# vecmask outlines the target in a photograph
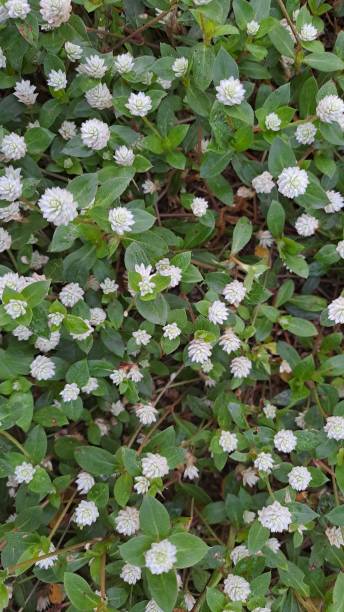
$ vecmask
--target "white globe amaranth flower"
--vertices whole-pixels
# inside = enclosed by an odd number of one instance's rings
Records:
[[[91,324],[91,325],[96,326],[102,324],[106,319],[106,312],[100,307],[90,308],[90,316],[89,320]]]
[[[265,126],[268,130],[275,131],[279,131],[281,126],[281,120],[278,115],[274,112],[270,112],[266,117],[265,120]]]
[[[246,293],[246,289],[243,283],[237,280],[234,280],[225,286],[222,292],[225,298],[225,300],[229,302],[229,304],[233,305],[236,307],[238,307],[245,297]]]
[[[277,407],[270,403],[264,404],[263,411],[266,417],[270,419],[274,419],[276,417],[277,411]]]
[[[241,345],[241,341],[231,328],[227,328],[224,334],[219,338],[219,344],[224,351],[228,354],[234,352],[239,349]]]
[[[64,89],[66,89],[65,88],[67,84],[67,80],[66,73],[61,70],[51,70],[48,75],[47,82],[48,86],[52,88],[54,91],[58,91]]]
[[[109,278],[105,278],[100,284],[100,287],[104,294],[105,295],[109,295],[116,292],[118,290],[119,286],[115,281],[115,280]]]
[[[306,171],[295,166],[286,168],[282,171],[277,180],[278,188],[279,192],[286,197],[292,199],[299,196],[304,194],[306,192],[309,181],[308,175]]]
[[[271,504],[258,511],[258,519],[262,526],[268,528],[271,532],[275,533],[279,533],[287,530],[292,521],[292,517],[290,512],[288,508],[282,505],[277,501],[276,501]]]
[[[172,85],[172,81],[170,80],[164,79],[160,77],[157,78],[157,82],[163,89],[167,90],[170,89]]]
[[[53,567],[57,560],[58,560],[58,556],[50,554],[54,552],[55,550],[55,546],[51,543],[50,542],[49,551],[49,557],[46,558],[36,562],[35,565],[36,566],[40,569],[47,570],[52,567]],[[38,557],[46,555],[48,553],[41,549],[37,555]]]
[[[333,321],[338,324],[340,323],[344,323],[344,297],[340,296],[331,302],[328,307],[328,316],[331,321]]]
[[[65,402],[75,401],[78,397],[80,393],[80,389],[76,383],[67,383],[64,387],[60,393],[61,399]]]
[[[135,155],[132,149],[127,147],[124,145],[122,145],[115,150],[114,158],[117,164],[123,166],[132,166],[135,160]]]
[[[184,478],[188,478],[190,480],[194,480],[198,478],[199,476],[199,472],[198,468],[194,465],[188,465],[185,469],[183,475]]]
[[[182,270],[178,267],[171,264],[168,258],[163,258],[165,259],[159,260],[156,264],[156,270],[160,275],[165,276],[170,276],[170,281],[169,288],[176,287],[180,282],[182,278]]]
[[[163,336],[169,340],[173,340],[180,336],[181,332],[180,328],[178,326],[175,322],[167,324],[163,327]]]
[[[83,51],[82,47],[69,41],[65,41],[64,48],[67,56],[70,61],[74,62],[82,58]]]
[[[246,545],[240,545],[238,546],[237,546],[231,551],[230,556],[231,559],[235,567],[236,564],[237,565],[240,560],[250,557],[250,553]]]
[[[21,170],[22,169],[18,168],[14,169],[12,165],[5,168],[5,174],[0,177],[0,199],[5,201],[13,202],[19,198],[22,193]]]
[[[5,68],[6,68],[7,62],[6,57],[4,53],[2,48],[0,46],[0,69]]]
[[[266,452],[262,452],[260,453],[259,453],[254,462],[254,467],[261,472],[268,474],[270,474],[274,466],[274,460],[271,454]]]
[[[43,355],[38,355],[32,362],[30,366],[30,371],[32,377],[38,380],[48,380],[54,377],[55,371],[55,365],[53,361],[49,358]]]
[[[244,101],[245,97],[245,90],[243,86],[239,80],[231,76],[227,79],[221,80],[218,86],[215,87],[217,92],[216,97],[218,101],[227,106],[239,105]]]
[[[208,317],[209,321],[215,324],[223,324],[226,319],[227,319],[229,312],[227,308],[224,303],[219,300],[215,300],[209,308],[208,313]]]
[[[327,95],[318,102],[316,109],[316,115],[322,122],[327,123],[332,123],[340,121],[341,117],[343,116],[344,110],[344,103],[339,96],[335,95]]]
[[[196,217],[201,217],[205,215],[208,208],[208,203],[206,199],[201,197],[195,197],[192,202],[191,205],[191,209],[193,213]]]
[[[69,283],[63,287],[59,294],[59,299],[65,307],[73,307],[76,303],[82,299],[84,295],[84,291],[78,283]]]
[[[46,23],[45,29],[54,29],[67,22],[69,19],[72,9],[72,5],[71,0],[40,0],[40,12],[43,19]]]
[[[134,585],[140,580],[142,575],[142,571],[140,567],[132,564],[127,563],[123,567],[121,571],[120,576],[124,582],[125,582],[130,585]]]
[[[61,136],[64,140],[69,140],[76,136],[77,134],[77,127],[75,123],[76,122],[65,120],[61,125],[58,131]]]
[[[252,362],[247,358],[243,356],[235,357],[232,361],[230,365],[230,370],[232,374],[235,378],[246,378],[250,374],[252,367]]]
[[[8,231],[2,228],[0,228],[0,253],[5,251],[11,248],[12,240],[11,236]]]
[[[330,545],[336,547],[336,548],[340,548],[344,545],[344,541],[341,528],[339,527],[327,527],[325,531],[325,533],[329,541]]]
[[[312,144],[315,140],[316,132],[317,134],[317,128],[311,123],[309,122],[298,125],[295,135],[296,140],[299,144],[308,145]]]
[[[146,404],[140,404],[135,407],[135,413],[137,417],[142,425],[149,425],[157,421],[158,412],[152,404],[148,403]]]
[[[47,188],[37,203],[37,204],[41,211],[43,216],[47,221],[52,223],[57,226],[67,225],[78,216],[77,207],[78,205],[73,196],[68,190],[58,187],[51,188]]]
[[[233,574],[229,574],[224,581],[224,592],[232,602],[239,601],[245,602],[249,598],[251,591],[250,585],[248,581],[241,577]]]
[[[132,335],[137,345],[140,346],[142,345],[145,346],[149,343],[152,337],[145,329],[134,331]]]
[[[186,75],[188,68],[188,59],[184,57],[180,57],[175,60],[172,66],[172,70],[174,73],[176,77],[180,78]]]
[[[282,429],[275,434],[274,439],[274,446],[279,452],[288,453],[292,452],[296,448],[297,444],[297,439],[295,435],[292,430]]]
[[[289,364],[286,360],[282,360],[281,365],[280,363],[279,371],[280,373],[284,373],[288,374],[292,372],[292,369]]]
[[[31,463],[27,462],[24,462],[15,467],[14,474],[17,485],[18,484],[26,483],[27,484],[31,482],[33,478],[36,471],[36,469]]]
[[[255,189],[256,193],[261,193],[268,194],[272,191],[275,186],[272,175],[267,171],[265,171],[261,174],[256,176],[252,181],[252,187]]]
[[[94,54],[86,58],[84,63],[80,64],[76,69],[80,74],[84,74],[93,78],[99,79],[103,78],[108,69],[103,58],[99,56]]]
[[[145,195],[148,195],[156,193],[158,189],[158,187],[157,183],[149,179],[146,179],[142,184],[142,190]]]
[[[138,531],[140,527],[139,515],[139,511],[135,507],[131,507],[127,506],[119,511],[115,519],[115,526],[117,532],[123,535],[128,536],[134,535]]]
[[[249,21],[246,26],[246,31],[249,36],[253,36],[258,33],[259,29],[260,29],[260,25],[257,21],[253,20]]]
[[[147,453],[147,455],[143,458],[141,463],[143,476],[149,479],[158,478],[162,478],[168,474],[169,470],[167,459],[163,456],[157,453]]]
[[[113,105],[112,100],[112,96],[106,84],[102,84],[100,83],[85,93],[86,100],[91,107],[96,109],[103,110],[108,108],[112,108]]]
[[[33,334],[33,332],[27,327],[23,325],[18,325],[12,332],[13,336],[15,336],[18,340],[19,341],[25,341],[29,339]]]
[[[344,439],[344,417],[340,416],[331,416],[327,417],[325,427],[324,425],[324,430],[326,434],[329,439],[333,439],[339,441]]]
[[[242,471],[243,485],[246,486],[253,487],[259,481],[259,477],[256,472],[253,468],[250,467]]]
[[[123,74],[128,73],[134,68],[134,59],[131,53],[127,52],[114,57],[114,63],[113,61],[114,68],[119,74]]]
[[[300,236],[307,237],[314,235],[314,234],[319,227],[319,221],[314,216],[304,213],[298,217],[295,224],[295,228],[297,232]]]
[[[138,92],[137,94],[131,93],[125,106],[133,116],[137,116],[144,117],[151,111],[152,107],[152,101],[150,97],[143,92]]]
[[[330,191],[326,191],[326,194],[330,202],[330,203],[325,206],[324,209],[326,213],[335,213],[340,211],[344,206],[344,199],[342,195],[340,193],[333,190],[328,190]]]
[[[245,510],[243,514],[243,519],[245,524],[250,524],[255,520],[255,516],[256,516],[255,512]]]
[[[289,484],[294,490],[299,491],[303,491],[307,489],[311,481],[312,477],[310,471],[306,468],[302,466],[297,466],[292,468],[288,475]]]
[[[85,385],[81,387],[81,391],[85,393],[90,394],[97,389],[98,389],[99,385],[97,378],[93,377],[90,377]]]
[[[153,543],[148,551],[145,552],[145,566],[149,569],[152,574],[158,575],[169,572],[172,568],[177,559],[177,549],[167,538],[157,543]]]
[[[318,31],[315,26],[314,26],[310,23],[307,23],[303,24],[299,33],[299,36],[302,41],[306,42],[315,41],[318,35]]]
[[[193,339],[188,346],[188,355],[191,361],[195,363],[199,363],[202,364],[208,361],[211,355],[212,351],[212,347],[210,343],[205,341],[201,339]]]
[[[224,451],[230,453],[237,449],[238,444],[238,440],[237,435],[228,431],[221,431],[221,434],[219,440],[219,444],[223,450]]]
[[[5,135],[2,140],[0,149],[6,160],[18,160],[24,157],[27,151],[27,146],[23,137],[13,132],[12,133]]]
[[[16,273],[12,272],[9,272],[0,277],[0,299],[2,299],[4,290],[7,286],[8,287],[20,293],[27,285],[27,278],[20,276]]]
[[[76,523],[81,529],[85,526],[90,526],[96,521],[99,516],[99,512],[97,507],[95,503],[91,501],[82,500],[78,505],[75,510],[74,515],[74,519]]]
[[[87,472],[83,471],[78,474],[78,475],[75,481],[75,482],[77,486],[77,490],[80,494],[85,495],[91,490],[95,483],[95,481],[92,475]]]
[[[277,553],[279,550],[281,546],[281,544],[277,538],[269,538],[266,543],[266,546],[270,548],[274,553]]]
[[[134,478],[135,483],[134,486],[134,490],[139,494],[143,495],[147,493],[148,493],[150,486],[150,480],[147,478],[143,476],[138,476]]]
[[[24,20],[31,10],[31,8],[27,0],[7,0],[4,6],[7,11],[9,17],[15,19],[20,19]]]
[[[25,315],[27,308],[27,304],[25,301],[17,299],[10,299],[9,302],[4,305],[4,308],[6,312],[12,319],[16,319],[24,315]]]
[[[108,216],[111,228],[114,232],[120,236],[127,232],[131,232],[133,226],[135,222],[133,214],[131,211],[124,207],[117,207],[110,210]]]
[[[34,85],[31,85],[30,81],[23,79],[17,82],[15,86],[13,94],[19,101],[27,106],[31,106],[31,105],[35,104],[38,94]]]
[[[337,244],[336,249],[336,251],[343,260],[344,258],[344,240],[342,240]]]
[[[96,119],[89,119],[82,123],[81,128],[81,138],[84,145],[89,148],[97,151],[102,149],[106,147],[108,142],[110,138],[110,132],[108,124],[100,120]]]

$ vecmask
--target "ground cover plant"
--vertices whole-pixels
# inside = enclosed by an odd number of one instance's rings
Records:
[[[166,612],[279,611],[340,612],[344,610],[344,356],[343,352],[344,192],[344,60],[344,3],[307,0],[75,0],[8,0],[0,5],[0,493],[0,610],[34,610]]]

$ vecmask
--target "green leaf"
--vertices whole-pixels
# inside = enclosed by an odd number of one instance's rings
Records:
[[[208,550],[208,546],[200,538],[188,533],[175,533],[168,537],[170,542],[176,546],[177,550],[177,561],[175,565],[176,569],[191,567],[203,559]]]
[[[274,238],[279,238],[282,234],[284,229],[285,219],[285,213],[282,205],[276,200],[272,200],[268,211],[267,218],[267,224],[270,231]]]
[[[332,53],[328,52],[319,52],[311,53],[303,59],[303,63],[310,66],[315,69],[322,72],[332,72],[344,69],[344,64],[343,60],[336,55]]]
[[[178,591],[176,572],[172,571],[158,575],[152,574],[147,570],[147,577],[148,587],[152,598],[160,608],[166,612],[172,612],[177,599]]]
[[[251,221],[246,217],[241,217],[239,221],[236,224],[234,230],[232,239],[232,243],[231,254],[234,255],[241,251],[251,239],[253,229]]]
[[[211,83],[212,77],[213,68],[215,60],[214,52],[212,48],[203,44],[194,46],[193,55],[192,69],[195,82],[197,86],[201,91],[205,91]]]
[[[235,78],[239,78],[239,72],[238,67],[235,61],[225,48],[221,46],[215,60],[213,67],[213,81],[215,85],[218,85],[221,80],[228,79],[231,75]]]
[[[94,593],[85,579],[78,575],[67,571],[64,575],[64,589],[70,601],[76,610],[81,611],[85,610],[90,611],[96,609],[101,600],[99,596]]]
[[[277,50],[282,55],[289,57],[294,58],[294,44],[292,39],[288,31],[278,23],[269,31],[268,35],[273,45]]]
[[[140,509],[140,527],[144,534],[152,537],[157,540],[165,538],[168,534],[171,528],[169,515],[168,512],[161,503],[151,496],[145,496]]]
[[[326,515],[326,519],[329,521],[334,525],[339,526],[343,526],[344,524],[344,505],[342,505],[335,508],[328,513]]]
[[[114,488],[114,496],[117,503],[122,507],[126,506],[131,494],[133,485],[133,479],[131,475],[126,472],[118,477],[115,483]]]
[[[83,208],[90,204],[94,199],[96,195],[98,182],[98,177],[97,173],[92,173],[88,174],[84,174],[81,176],[75,178],[69,182],[67,188],[69,192],[73,194],[74,198],[78,204],[80,208]]]
[[[158,295],[154,300],[148,301],[144,301],[139,298],[136,299],[136,303],[137,309],[141,316],[152,323],[161,325],[165,325],[167,320],[169,309],[168,304],[165,299],[162,295]]]
[[[78,464],[86,471],[98,476],[112,476],[115,471],[115,461],[114,457],[110,452],[100,448],[88,446],[80,446],[74,451],[75,458]]]
[[[258,520],[251,525],[248,536],[248,548],[251,553],[256,553],[260,551],[266,543],[269,538],[270,534],[269,529],[263,527]]]
[[[151,546],[152,542],[152,538],[148,536],[144,535],[140,535],[132,538],[127,542],[119,546],[119,550],[122,557],[127,563],[131,563],[138,566],[143,567],[145,564],[145,558],[144,554]]]
[[[279,324],[283,329],[288,331],[297,336],[304,337],[309,337],[318,335],[318,331],[314,325],[309,321],[296,317],[288,316],[284,316],[279,318]]]
[[[273,142],[270,148],[269,154],[268,161],[269,170],[273,176],[279,175],[283,169],[292,166],[296,166],[296,159],[292,149],[289,144],[288,144],[280,138],[276,137]]]
[[[49,129],[39,127],[35,127],[28,130],[25,135],[25,141],[27,145],[29,154],[36,155],[42,153],[48,148],[55,136],[56,135],[48,130]]]

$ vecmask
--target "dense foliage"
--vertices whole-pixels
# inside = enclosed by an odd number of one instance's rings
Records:
[[[344,360],[343,347],[344,299],[341,295],[344,272],[344,64],[343,3],[307,0],[78,0],[8,0],[0,5],[0,284],[0,444],[1,532],[0,609],[35,610],[166,612],[179,611],[344,611]]]

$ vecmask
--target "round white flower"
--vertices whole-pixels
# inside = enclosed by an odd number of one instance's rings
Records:
[[[80,528],[92,525],[96,521],[99,516],[99,512],[97,507],[95,503],[91,501],[82,500],[75,509],[74,518],[75,521]]]
[[[217,93],[216,97],[218,101],[228,106],[238,105],[242,103],[245,97],[245,91],[243,86],[239,80],[231,76],[227,79],[221,80],[219,85],[216,88]]]
[[[77,135],[77,127],[75,123],[75,122],[65,120],[61,125],[58,131],[64,140],[69,140]]]
[[[240,348],[241,342],[240,340],[231,328],[227,328],[224,334],[220,337],[219,344],[224,351],[228,354],[234,352]]]
[[[7,160],[18,160],[24,157],[27,151],[27,146],[24,137],[18,135],[13,132],[3,137],[1,144],[1,152]]]
[[[115,519],[116,531],[123,535],[129,536],[134,535],[138,531],[140,527],[139,516],[139,511],[135,507],[131,507],[127,506],[119,511]]]
[[[181,330],[175,322],[165,325],[163,328],[163,335],[164,337],[170,339],[168,340],[173,340],[177,338],[181,334]]]
[[[274,445],[277,450],[284,453],[290,453],[296,448],[297,444],[297,439],[295,435],[292,430],[287,430],[283,429],[275,434],[274,439]]]
[[[270,419],[274,419],[276,417],[277,411],[277,407],[270,403],[264,404],[263,411],[266,417]]]
[[[269,171],[265,171],[261,174],[256,176],[252,181],[252,187],[255,189],[256,193],[260,193],[269,194],[273,189],[275,185],[272,176]]]
[[[330,200],[330,204],[327,204],[324,209],[326,213],[332,213],[339,212],[344,206],[344,199],[342,195],[340,193],[333,190],[329,190],[331,191],[326,191],[326,194],[329,200]]]
[[[64,46],[67,56],[70,61],[74,62],[80,59],[81,59],[83,52],[82,48],[78,45],[68,41],[66,42],[65,42]]]
[[[72,307],[79,301],[83,298],[84,292],[78,283],[69,283],[59,292],[59,299],[65,307]]]
[[[2,48],[0,46],[0,69],[5,68],[6,68],[7,63],[6,56],[5,56]]]
[[[47,83],[49,87],[51,87],[54,91],[58,91],[64,89],[66,89],[65,88],[67,84],[67,78],[65,73],[61,70],[51,70],[48,75]]]
[[[24,20],[31,10],[31,8],[27,0],[8,0],[4,5],[7,11],[9,17],[14,19],[18,18]]]
[[[340,256],[343,260],[344,258],[344,240],[341,240],[337,245],[336,247],[336,251]]]
[[[143,476],[138,476],[134,478],[135,481],[134,488],[137,493],[143,495],[147,493],[148,493],[150,485],[150,480],[147,478]]]
[[[149,179],[148,179],[144,181],[142,185],[142,189],[143,193],[147,195],[156,193],[158,189],[158,188],[157,184],[153,181]]]
[[[172,85],[172,81],[170,80],[164,79],[160,77],[157,78],[157,82],[163,89],[167,90],[170,89]]]
[[[169,470],[167,459],[163,456],[159,454],[155,453],[148,453],[142,460],[142,469],[143,475],[147,478],[151,479],[156,478],[162,478],[168,474]]]
[[[237,357],[233,359],[230,365],[230,370],[232,374],[235,378],[246,378],[250,374],[252,367],[252,363],[247,357],[241,356],[242,357]]]
[[[123,580],[125,582],[130,585],[135,585],[141,578],[142,572],[140,567],[128,563],[123,566],[123,567],[121,571],[120,576]]]
[[[27,483],[25,484],[27,484],[31,482],[34,476],[36,469],[31,463],[27,462],[23,462],[15,468],[14,473],[17,484]]]
[[[12,202],[16,200],[20,197],[22,193],[21,172],[21,168],[14,169],[12,165],[5,168],[5,174],[0,177],[0,199]]]
[[[268,528],[271,532],[276,533],[282,532],[287,530],[292,520],[291,514],[288,508],[282,505],[277,501],[276,501],[271,504],[258,511],[258,519],[262,526]]]
[[[51,555],[47,558],[36,562],[35,565],[41,569],[46,570],[54,566],[55,562],[59,559],[57,555]],[[54,544],[50,543],[49,549],[49,553],[53,553],[55,550]],[[44,555],[48,553],[44,552],[46,551],[40,550],[37,556],[39,557]]]
[[[13,336],[14,336],[20,341],[25,341],[29,339],[33,334],[30,329],[23,325],[18,325],[12,332]]]
[[[54,187],[52,188],[47,188],[37,203],[41,211],[43,216],[47,221],[52,223],[57,226],[63,225],[67,225],[76,218],[78,214],[77,209],[77,203],[71,193],[65,189],[58,187]]]
[[[117,164],[121,165],[122,166],[132,166],[135,160],[135,156],[132,149],[127,147],[124,145],[122,145],[115,150],[114,158]]]
[[[212,348],[210,343],[200,339],[193,339],[188,346],[188,355],[191,361],[195,363],[200,363],[200,364],[204,363],[208,361],[210,357],[212,352]]]
[[[208,313],[208,317],[209,321],[215,324],[222,324],[227,318],[229,313],[227,307],[219,300],[215,300],[209,308]]]
[[[99,56],[94,54],[85,59],[85,63],[81,64],[77,67],[77,73],[84,74],[93,78],[102,79],[107,71],[107,67],[103,58]]]
[[[290,485],[294,490],[299,491],[303,491],[307,489],[312,478],[311,474],[307,468],[301,466],[297,466],[292,468],[288,475],[288,480]]]
[[[119,55],[114,58],[114,67],[116,71],[120,74],[124,74],[130,72],[134,67],[134,59],[131,53],[127,52]]]
[[[333,439],[338,441],[344,439],[344,417],[340,416],[331,416],[326,419],[326,423],[324,427],[324,431],[329,439]]]
[[[265,126],[268,130],[275,131],[279,131],[281,126],[281,120],[277,114],[273,112],[271,112],[266,116],[265,121]]]
[[[249,582],[242,577],[232,574],[228,574],[228,575],[224,582],[224,592],[228,597],[232,601],[246,601],[250,595],[251,591]]]
[[[184,77],[188,69],[188,62],[187,58],[184,57],[180,57],[175,60],[172,66],[172,70],[174,73],[176,77]]]
[[[170,571],[177,559],[177,549],[169,540],[165,539],[160,542],[152,544],[150,549],[145,554],[145,564],[152,574],[159,575]]]
[[[133,230],[131,226],[135,224],[134,217],[131,211],[124,207],[118,207],[116,208],[110,209],[108,216],[109,221],[112,229],[117,235],[122,235]]]
[[[335,95],[327,95],[318,102],[316,109],[316,114],[319,119],[325,123],[329,123],[338,122],[341,118],[344,112],[344,103],[339,96]]]
[[[95,483],[95,481],[92,475],[87,472],[83,471],[78,474],[78,475],[75,481],[75,482],[77,486],[77,491],[81,494],[85,495],[91,490]]]
[[[315,136],[317,132],[317,128],[311,123],[303,123],[298,126],[296,130],[295,137],[298,143],[305,145],[311,145],[315,140]]]
[[[85,393],[89,394],[96,390],[99,386],[97,379],[94,377],[90,377],[85,385],[81,387],[81,391]]]
[[[221,434],[219,440],[219,444],[224,451],[230,453],[237,449],[238,444],[238,440],[237,435],[228,431],[221,431]]]
[[[22,79],[22,80],[17,82],[14,89],[14,94],[18,100],[27,106],[31,106],[31,105],[35,104],[38,94],[34,85],[31,85],[30,81]]]
[[[254,462],[254,467],[260,471],[261,472],[268,474],[270,474],[274,466],[274,461],[272,456],[270,453],[262,452],[256,457],[256,458]]]
[[[110,137],[110,131],[108,125],[102,121],[95,119],[90,119],[82,123],[81,128],[81,138],[84,145],[94,150],[100,150],[106,147]]]
[[[279,550],[281,546],[281,544],[277,538],[269,538],[266,543],[266,546],[270,548],[274,553],[277,553]]]
[[[73,401],[77,399],[80,393],[80,389],[76,383],[69,383],[71,384],[66,384],[60,394],[61,397],[64,402],[68,402]]]
[[[231,551],[230,556],[231,559],[234,565],[234,566],[238,564],[239,561],[250,556],[250,553],[248,549],[245,545],[240,545],[238,546],[237,546]]]
[[[246,26],[246,31],[248,35],[253,36],[259,31],[260,26],[258,22],[254,20],[249,21]]]
[[[225,286],[223,290],[223,294],[226,300],[232,305],[238,307],[244,298],[246,294],[246,289],[243,284],[239,280],[234,280]]]
[[[243,514],[243,519],[245,524],[251,524],[255,519],[255,512],[245,510]]]
[[[135,413],[137,417],[142,425],[149,425],[157,421],[158,412],[153,405],[148,403],[149,404],[140,404],[135,407]]]
[[[27,306],[26,302],[22,300],[10,299],[8,303],[4,305],[4,308],[6,312],[12,319],[16,319],[22,316],[26,313]]]
[[[92,325],[96,326],[102,324],[106,319],[106,313],[102,308],[96,307],[90,309],[90,318],[89,320],[91,324]]]
[[[328,309],[328,316],[331,321],[333,321],[338,324],[339,323],[344,323],[344,297],[338,297],[329,304]]]
[[[169,288],[176,287],[180,283],[182,276],[182,270],[178,267],[171,264],[170,263],[168,258],[164,258],[156,263],[156,270],[160,275],[165,276],[170,276],[170,281]]]
[[[329,541],[330,545],[336,547],[336,548],[340,548],[344,545],[344,541],[341,528],[339,527],[327,527],[325,531],[325,533]]]
[[[125,105],[133,116],[137,116],[144,117],[151,111],[152,107],[152,100],[149,96],[142,92],[138,92],[137,94],[133,93],[130,94],[127,104]]]
[[[106,84],[102,84],[100,83],[85,93],[86,100],[91,107],[101,110],[108,108],[112,108],[112,96]]]
[[[49,380],[54,376],[55,372],[55,365],[53,361],[49,358],[43,355],[38,355],[32,362],[30,368],[31,376],[39,380]]]
[[[72,7],[71,0],[40,0],[40,12],[42,17],[47,24],[44,29],[53,29],[59,27],[63,23],[68,21],[71,13]]]
[[[108,278],[106,278],[100,283],[100,287],[105,295],[108,295],[112,293],[116,292],[119,287],[117,283],[112,279]]]
[[[313,216],[304,213],[298,217],[295,224],[295,228],[297,232],[300,236],[306,237],[314,235],[315,231],[319,228],[319,221]]]
[[[188,465],[185,469],[183,475],[184,478],[189,478],[187,479],[193,480],[197,479],[199,476],[199,472],[198,468],[194,465]]]
[[[11,248],[12,240],[11,235],[7,231],[2,228],[0,228],[0,253]]]
[[[145,346],[149,343],[152,337],[146,330],[142,329],[135,331],[132,335],[137,345],[140,346],[142,345]]]
[[[281,365],[280,363],[279,371],[280,373],[284,373],[288,374],[292,372],[292,370],[289,364],[286,360],[282,360]]]
[[[301,28],[299,35],[299,36],[303,41],[308,42],[316,40],[318,33],[317,29],[310,23],[305,23]]]
[[[277,181],[278,185],[278,190],[286,197],[290,198],[294,198],[304,194],[306,191],[309,181],[309,179],[306,171],[298,168],[297,166],[293,167],[289,167],[284,169],[279,176]]]

